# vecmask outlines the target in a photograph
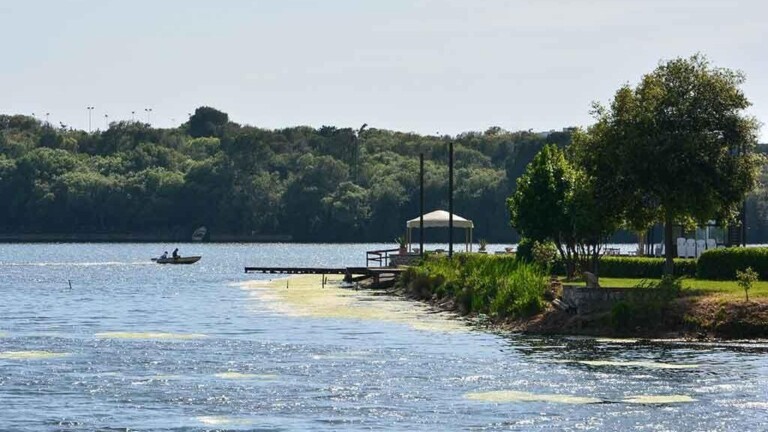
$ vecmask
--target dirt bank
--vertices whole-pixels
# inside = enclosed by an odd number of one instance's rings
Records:
[[[479,326],[497,330],[539,334],[583,335],[607,337],[676,338],[708,338],[731,339],[768,338],[768,299],[746,301],[720,297],[719,296],[681,296],[664,304],[632,305],[622,308],[617,313],[617,308],[584,315],[563,311],[549,305],[543,312],[524,319],[496,319],[490,316],[464,315]],[[462,313],[453,299],[421,298],[400,289],[397,293],[415,300],[426,302],[440,310]]]

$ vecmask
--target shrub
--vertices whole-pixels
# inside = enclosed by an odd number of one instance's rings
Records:
[[[614,328],[618,330],[625,330],[629,329],[632,323],[632,308],[629,303],[624,301],[620,301],[613,306],[611,310],[611,322]]]
[[[701,279],[724,280],[734,280],[736,277],[736,271],[750,267],[757,273],[759,278],[765,280],[768,276],[768,248],[753,248],[736,247],[732,248],[724,248],[705,251],[699,259],[697,271],[697,277]]]
[[[547,242],[537,241],[526,238],[522,238],[518,244],[515,254],[516,259],[523,262],[532,263],[536,263],[554,274],[565,274],[565,267],[558,254],[555,244],[552,242]]]
[[[552,265],[557,257],[558,252],[553,242],[544,242],[534,241],[531,253],[533,261],[534,262],[546,268],[551,268]]]
[[[473,254],[459,254],[452,259],[445,257],[430,256],[418,266],[409,268],[402,276],[400,282],[407,292],[420,298],[444,297],[453,298],[462,313],[483,313],[502,318],[527,316],[542,311],[544,304],[543,297],[547,287],[546,280],[546,272],[538,265],[516,260],[515,257]]]
[[[660,327],[663,321],[666,302],[662,300],[629,301],[625,300],[617,303],[612,307],[610,317],[612,326],[618,331],[623,332],[630,331],[636,328],[652,329]]]
[[[679,296],[683,289],[682,282],[683,277],[675,277],[671,275],[664,275],[661,279],[657,285],[657,288],[661,290],[665,300],[670,300],[674,298]]]
[[[748,303],[749,300],[748,295],[748,291],[752,288],[752,284],[758,280],[758,275],[751,267],[747,267],[747,269],[743,271],[737,270],[736,275],[738,282],[739,286],[744,290],[745,294],[745,299]]]
[[[543,295],[547,288],[547,284],[540,266],[522,263],[505,278],[500,279],[495,297],[491,301],[489,310],[491,314],[502,318],[507,317],[530,316],[542,310],[544,305]]]
[[[664,258],[642,257],[618,257],[606,256],[601,259],[598,271],[599,276],[604,277],[631,278],[649,278],[656,279],[661,278],[664,274]],[[695,277],[697,269],[697,262],[693,259],[674,259],[674,272],[676,276],[686,276]]]
[[[644,289],[655,289],[659,290],[660,294],[659,300],[668,301],[679,296],[683,288],[682,283],[683,277],[676,277],[668,275],[663,275],[659,281],[654,281],[644,280],[634,287],[637,288]]]
[[[533,262],[533,254],[532,252],[534,244],[533,240],[526,238],[521,238],[517,246],[515,254],[516,258],[521,261],[529,262]]]

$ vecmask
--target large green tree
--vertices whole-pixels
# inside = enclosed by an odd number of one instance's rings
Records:
[[[656,222],[664,222],[665,228],[666,274],[673,274],[673,225],[699,223],[712,219],[733,221],[746,194],[756,186],[761,158],[754,151],[759,122],[743,113],[750,103],[741,89],[745,76],[740,72],[712,66],[704,56],[695,55],[689,58],[679,58],[662,63],[653,71],[643,77],[636,87],[625,85],[617,91],[609,107],[595,106],[596,123],[577,143],[579,158],[588,174],[596,179],[595,199],[609,201],[621,208],[625,219],[634,228],[644,228]]]
[[[588,270],[598,275],[597,265],[609,235],[618,228],[619,215],[613,207],[593,200],[595,181],[569,159],[564,151],[553,144],[546,146],[538,153],[518,180],[515,192],[507,201],[510,212],[512,226],[525,237],[533,241],[553,241],[566,266],[567,276],[572,278],[577,270]]]

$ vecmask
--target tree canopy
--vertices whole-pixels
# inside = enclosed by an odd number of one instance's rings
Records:
[[[222,129],[229,121],[227,114],[211,107],[204,106],[196,109],[193,115],[190,116],[188,124],[189,134],[192,138],[209,137],[217,136],[222,133]]]
[[[597,263],[604,250],[608,237],[619,228],[620,220],[618,209],[609,203],[596,202],[594,198],[595,180],[587,174],[579,165],[568,158],[566,152],[551,143],[537,154],[517,181],[517,189],[508,200],[512,226],[516,228],[521,235],[532,241],[545,242],[553,242],[566,266],[567,276],[572,278],[577,269],[598,273]]]
[[[762,158],[755,152],[758,122],[743,112],[750,105],[741,88],[745,78],[742,73],[712,66],[704,56],[696,55],[689,58],[678,58],[662,63],[652,72],[643,76],[639,84],[634,87],[626,85],[618,89],[609,107],[595,106],[596,124],[576,139],[575,147],[581,164],[589,175],[595,179],[595,200],[611,202],[622,210],[624,220],[633,228],[643,228],[657,222],[665,223],[667,272],[672,273],[673,242],[672,224],[702,224],[711,219],[727,222],[734,220],[746,195],[756,187]]]
[[[425,188],[426,211],[447,207],[447,150],[450,139],[455,143],[456,157],[455,212],[475,220],[477,237],[500,242],[513,242],[517,235],[509,226],[504,200],[514,189],[515,177],[550,139],[548,134],[506,131],[500,128],[451,136],[428,136],[373,128],[311,127],[303,126],[271,130],[231,122],[227,114],[211,107],[199,107],[184,125],[169,129],[152,128],[147,123],[127,121],[113,122],[107,129],[91,133],[53,126],[24,115],[0,115],[0,200],[0,234],[26,233],[45,234],[107,233],[157,235],[187,239],[196,227],[206,225],[213,238],[249,238],[255,235],[288,235],[298,241],[389,241],[403,233],[405,221],[418,215],[418,154],[424,152],[426,161]],[[560,132],[556,139],[568,141],[571,132]],[[429,237],[438,242],[445,238]]]

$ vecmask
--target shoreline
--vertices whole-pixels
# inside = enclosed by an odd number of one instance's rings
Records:
[[[164,242],[185,243],[269,243],[294,242],[290,235],[210,235],[205,240],[197,241],[186,235],[162,234],[102,233],[56,234],[45,234],[25,233],[23,234],[0,234],[0,243],[160,243]]]
[[[455,301],[449,298],[420,298],[401,287],[382,289],[371,288],[369,284],[363,282],[358,289],[370,295],[388,295],[428,307],[434,313],[446,313],[449,320],[481,331],[546,336],[579,336],[603,338],[656,339],[668,339],[697,341],[768,340],[768,299],[753,300],[749,302],[719,298],[715,296],[682,296],[674,299],[663,307],[661,318],[654,326],[618,329],[610,322],[611,310],[580,315],[560,310],[549,304],[544,311],[526,318],[510,319],[496,319],[484,314],[462,314]],[[321,286],[320,278],[309,275],[288,275],[284,277],[253,281],[243,283],[243,287],[273,286],[295,281],[284,294],[299,295],[298,287],[315,291]],[[323,295],[316,298],[309,296],[302,300],[304,308],[316,301],[324,312],[318,314],[316,310],[308,315],[323,316],[339,316],[344,314],[327,308],[332,304]],[[358,290],[342,287],[343,292],[349,291],[353,297]],[[367,318],[374,318],[380,315],[371,313]],[[350,317],[362,318],[354,313]],[[306,297],[305,291],[300,297]]]
[[[768,299],[753,300],[749,302],[719,298],[715,296],[682,296],[671,301],[660,310],[661,318],[650,326],[634,326],[627,328],[617,328],[612,321],[611,310],[607,310],[581,315],[560,310],[549,304],[543,312],[525,318],[507,319],[499,319],[483,314],[462,314],[453,299],[421,298],[400,287],[388,291],[393,294],[418,302],[427,304],[438,311],[456,313],[476,328],[490,331],[552,336],[580,336],[618,338],[706,340],[733,340],[768,339]]]

